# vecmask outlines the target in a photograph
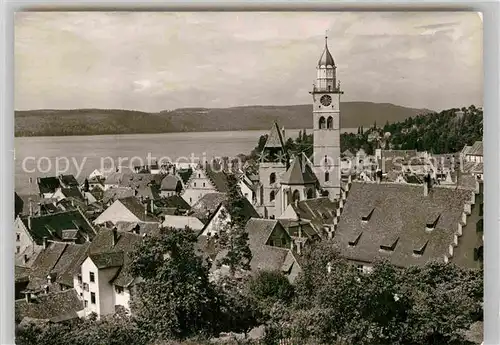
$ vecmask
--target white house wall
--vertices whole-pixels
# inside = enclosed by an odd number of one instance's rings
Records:
[[[209,193],[213,193],[217,191],[215,187],[210,180],[206,175],[204,171],[200,169],[195,169],[193,173],[189,180],[184,192],[182,195],[183,199],[191,206],[199,200],[205,195]]]
[[[226,212],[224,207],[223,206],[219,208],[219,209],[215,215],[211,220],[206,226],[202,234],[202,235],[207,236],[212,236],[220,231],[220,229],[230,221],[230,217],[228,213]],[[223,209],[226,213],[225,217],[222,217]]]

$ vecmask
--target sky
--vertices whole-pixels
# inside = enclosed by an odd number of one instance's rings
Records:
[[[345,93],[342,100],[388,103],[417,108],[440,110],[474,104],[482,107],[483,94],[482,39],[482,22],[478,13],[468,12],[190,12],[22,12],[15,15],[15,106],[16,110],[95,108],[131,109],[153,112],[188,107],[225,107],[251,105],[285,105],[311,103],[310,91],[316,75],[316,66],[324,47],[324,35],[328,33],[328,45],[337,65],[337,76]]]

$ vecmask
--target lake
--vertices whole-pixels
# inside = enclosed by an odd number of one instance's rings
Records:
[[[39,137],[15,137],[15,187],[17,194],[37,194],[36,177],[53,176],[60,174],[73,174],[80,182],[95,169],[103,169],[113,170],[118,166],[125,166],[147,164],[147,158],[186,162],[193,159],[202,161],[209,160],[214,157],[235,157],[241,153],[247,154],[256,146],[259,136],[268,133],[268,129],[255,131],[201,132],[166,133],[156,134],[140,134],[85,136]],[[286,131],[287,137],[294,137],[298,135],[299,129],[290,129]],[[357,129],[343,129],[342,132],[355,132]]]

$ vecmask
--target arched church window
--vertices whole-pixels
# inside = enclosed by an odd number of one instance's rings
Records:
[[[273,173],[271,173],[269,178],[270,184],[272,184],[276,182],[276,175],[273,171]]]
[[[324,178],[325,182],[328,182],[330,178],[329,173],[330,172],[325,172]]]
[[[308,189],[307,192],[307,199],[312,199],[314,197],[314,193],[313,189]]]
[[[275,199],[275,193],[276,192],[272,191],[270,193],[269,199],[270,201],[274,201]]]
[[[324,117],[322,115],[319,120],[319,129],[323,129],[325,128],[325,124],[326,122]]]
[[[329,129],[333,129],[333,118],[331,115],[329,118],[328,116],[327,124],[327,128]]]
[[[293,202],[300,201],[300,194],[299,190],[295,190],[292,195],[292,200]]]

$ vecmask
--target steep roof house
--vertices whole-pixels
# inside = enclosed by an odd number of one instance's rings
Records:
[[[117,306],[121,306],[128,310],[130,298],[135,291],[134,287],[137,280],[128,274],[128,265],[130,262],[129,254],[135,249],[136,244],[142,240],[143,236],[132,233],[113,230],[102,229],[96,237],[89,248],[88,255],[81,265],[80,271],[76,274],[76,278],[80,283],[81,288],[77,288],[77,291],[82,294],[82,299],[84,300],[85,314],[89,314],[93,312],[100,316],[114,313]]]
[[[427,182],[422,185],[387,183],[366,183],[354,182],[351,187],[332,240],[339,249],[342,256],[367,269],[375,262],[382,259],[387,259],[396,266],[405,267],[413,265],[421,265],[434,260],[445,262],[453,261],[459,247],[468,254],[469,265],[477,265],[473,259],[474,248],[476,244],[462,241],[470,232],[475,232],[475,223],[468,226],[472,210],[476,201],[475,191],[459,188],[447,188],[432,186]]]
[[[81,244],[90,241],[96,235],[96,231],[92,225],[79,209],[38,216],[18,216],[15,221],[14,225],[16,236],[16,253],[19,254],[22,252],[26,253],[35,251],[35,246],[42,246],[48,241],[56,241]]]
[[[188,204],[192,205],[202,198],[205,194],[217,192],[224,193],[228,191],[227,173],[220,168],[215,162],[210,164],[200,165],[195,168],[189,179],[185,184],[185,188],[181,195]]]
[[[17,325],[24,321],[33,321],[31,320],[47,321],[55,323],[69,320],[82,316],[83,308],[83,304],[74,288],[68,290],[45,294],[43,294],[33,297],[27,295],[26,299],[20,299],[15,302],[15,319]]]
[[[204,227],[202,231],[202,235],[207,236],[212,236],[218,233],[230,220],[230,216],[226,209],[227,197],[226,193],[210,193],[203,196],[197,203],[192,206],[191,212],[189,215],[197,218],[204,223]],[[244,201],[243,207],[241,211],[247,220],[253,217],[258,218],[260,217],[252,205],[248,201],[247,199],[243,199]]]
[[[252,253],[252,259],[250,263],[252,273],[256,273],[260,271],[279,271],[284,273],[292,283],[301,270],[298,258],[300,249],[300,246],[294,246],[297,242],[291,237],[278,220],[251,218],[247,223],[245,229],[249,236],[249,246]],[[228,267],[222,266],[219,270],[217,267],[221,259],[227,254],[227,250],[221,250],[216,256],[211,269],[212,274],[216,277],[220,274],[226,274]]]
[[[130,222],[158,222],[158,219],[149,212],[148,211],[148,205],[143,205],[136,197],[127,197],[122,199],[118,199],[95,219],[93,223],[96,224],[102,224],[109,221],[110,222],[115,223],[119,221]]]
[[[182,181],[178,176],[174,175],[166,175],[163,179],[161,183],[160,192],[161,197],[168,197],[173,195],[177,195],[181,193],[183,189],[183,186]]]

